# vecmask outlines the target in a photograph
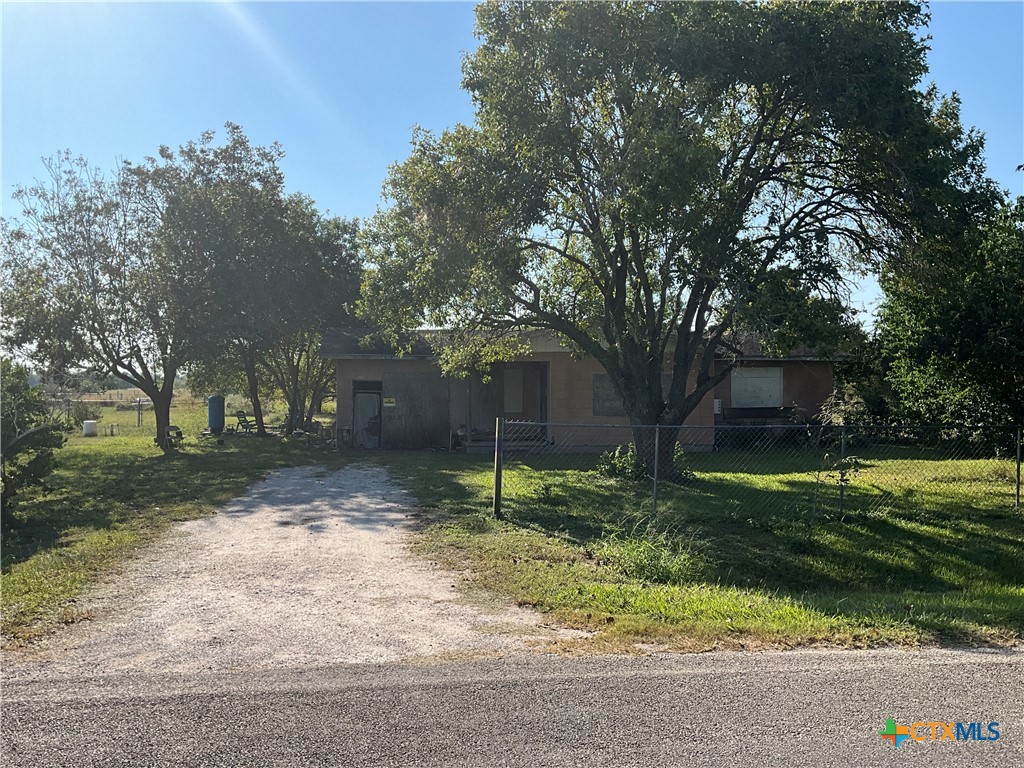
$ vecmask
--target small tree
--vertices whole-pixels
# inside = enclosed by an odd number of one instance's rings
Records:
[[[289,413],[287,428],[288,432],[308,423],[329,387],[334,374],[334,364],[320,355],[319,351],[325,329],[350,323],[358,296],[361,270],[357,220],[322,216],[310,199],[300,195],[292,195],[287,202],[287,237],[278,258],[282,270],[274,282],[283,299],[276,334],[260,349],[259,364],[285,397]]]
[[[0,398],[0,506],[6,523],[15,503],[15,497],[29,487],[41,485],[56,466],[54,450],[64,445],[63,425],[54,421],[42,387],[29,385],[28,369],[5,358],[0,361],[0,384],[2,391]]]

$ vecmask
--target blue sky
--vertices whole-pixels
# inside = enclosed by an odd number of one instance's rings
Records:
[[[334,214],[365,217],[374,212],[388,165],[407,156],[412,125],[437,129],[472,120],[471,100],[459,88],[461,53],[474,47],[472,3],[58,3],[2,1],[2,211],[6,216],[19,212],[10,198],[14,186],[42,175],[41,158],[65,147],[108,169],[120,158],[138,160],[165,144],[174,146],[233,120],[257,143],[282,142],[287,155],[283,164],[290,190],[304,192]],[[1024,2],[941,2],[933,4],[931,76],[943,91],[961,93],[965,121],[987,133],[989,171],[1005,189],[1024,195],[1024,174],[1013,171],[1024,159]]]

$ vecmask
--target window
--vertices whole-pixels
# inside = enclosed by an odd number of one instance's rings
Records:
[[[621,399],[616,392],[608,374],[593,374],[592,414],[596,416],[623,417],[627,415],[621,404]],[[665,372],[662,376],[662,391],[667,396],[672,380],[672,374]]]
[[[731,377],[732,407],[737,408],[778,408],[782,406],[782,367],[745,367],[733,369]]]

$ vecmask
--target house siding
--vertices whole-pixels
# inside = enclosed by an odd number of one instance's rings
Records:
[[[352,384],[357,381],[381,381],[382,398],[394,398],[394,405],[381,409],[381,445],[385,448],[448,447],[459,428],[468,427],[475,438],[492,435],[498,415],[514,421],[541,421],[582,426],[552,426],[546,435],[557,444],[585,448],[618,445],[632,440],[626,415],[605,415],[612,409],[595,409],[594,376],[607,373],[594,358],[577,359],[568,351],[548,343],[535,348],[534,353],[494,367],[487,378],[479,374],[461,378],[443,376],[435,360],[424,358],[347,357],[337,360],[338,428],[352,429]],[[752,360],[744,365],[783,368],[783,403],[787,413],[766,414],[766,420],[812,420],[833,388],[832,364],[823,360]],[[680,442],[696,449],[714,447],[714,425],[725,423],[725,415],[731,407],[731,381],[728,377],[698,405],[685,422],[687,427],[705,427],[681,431]],[[522,369],[522,411],[504,413],[504,367]],[[713,414],[713,398],[722,400],[723,416]],[[545,390],[547,395],[546,415],[543,406]]]
[[[832,392],[834,387],[833,365],[830,361],[782,359],[778,360],[762,360],[745,362],[743,367],[782,367],[782,408],[786,410],[786,420],[814,421],[822,405]],[[727,376],[714,390],[714,397],[722,402],[722,412],[717,418],[718,423],[727,423],[729,412],[733,407],[731,377]],[[721,370],[722,363],[716,362],[716,371]],[[774,417],[766,413],[765,418],[769,419]],[[783,418],[776,414],[774,418]]]

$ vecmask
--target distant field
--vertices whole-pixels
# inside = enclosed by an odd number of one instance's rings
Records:
[[[143,391],[136,388],[127,388],[125,389],[111,389],[100,392],[83,394],[78,399],[86,400],[115,401],[131,401],[140,398],[146,398],[147,396]],[[190,395],[186,395],[186,399],[193,399]]]

